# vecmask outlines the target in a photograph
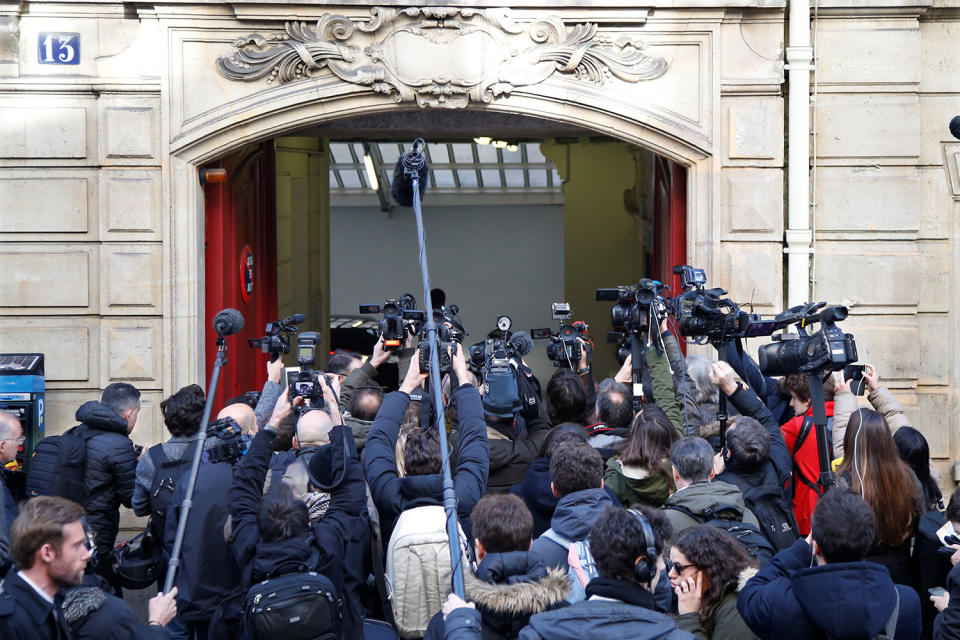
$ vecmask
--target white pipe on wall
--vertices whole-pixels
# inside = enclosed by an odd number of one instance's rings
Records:
[[[813,53],[810,40],[810,0],[789,0],[789,45],[786,49],[789,94],[788,107],[788,226],[785,233],[786,249],[788,256],[787,291],[787,307],[794,306],[810,299],[810,263],[812,236],[810,218],[810,84]]]

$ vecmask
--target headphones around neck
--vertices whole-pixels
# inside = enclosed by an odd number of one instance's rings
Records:
[[[644,558],[634,566],[635,578],[642,584],[650,584],[657,573],[657,555],[654,544],[654,535],[651,527],[640,511],[633,509],[626,510],[633,515],[637,520],[643,533],[644,545],[646,548],[646,554]]]

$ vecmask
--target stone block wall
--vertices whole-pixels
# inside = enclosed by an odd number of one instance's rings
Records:
[[[171,350],[164,338],[162,175],[163,153],[158,59],[144,59],[136,53],[151,29],[151,17],[124,14],[122,6],[75,5],[70,9],[37,3],[25,13],[21,4],[0,4],[0,26],[8,27],[0,38],[0,271],[0,352],[42,352],[46,353],[47,433],[58,433],[75,424],[74,411],[84,401],[98,398],[101,390],[114,381],[128,381],[143,391],[141,414],[133,439],[145,445],[157,442],[163,434],[158,405],[164,394],[164,363]],[[49,31],[81,34],[80,64],[74,66],[38,64],[38,34]]]

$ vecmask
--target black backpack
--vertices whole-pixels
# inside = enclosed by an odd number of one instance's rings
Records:
[[[339,640],[342,636],[342,604],[331,581],[325,576],[314,571],[301,570],[293,573],[287,573],[256,583],[249,588],[244,599],[244,625],[253,640]]]
[[[773,547],[756,526],[743,522],[743,510],[733,505],[721,504],[706,510],[703,514],[696,514],[682,505],[668,504],[665,508],[680,511],[700,523],[717,527],[725,531],[736,539],[752,558],[757,560],[761,566],[767,563],[776,553]]]
[[[155,445],[147,451],[154,466],[154,476],[150,491],[150,502],[151,512],[149,526],[150,530],[158,541],[164,541],[166,515],[179,479],[191,468],[196,442],[189,442],[179,459],[172,460],[167,457],[163,450],[162,444]]]
[[[68,499],[81,505],[85,505],[88,495],[85,478],[87,451],[87,440],[96,433],[82,424],[70,429],[61,435],[47,436],[38,443],[32,455],[26,483],[27,498],[39,496],[56,496]]]
[[[738,487],[742,492],[745,505],[756,517],[760,525],[760,530],[775,550],[779,551],[790,547],[799,538],[798,529],[791,503],[777,484],[763,484],[752,486],[739,476],[731,476],[724,475],[722,480]]]

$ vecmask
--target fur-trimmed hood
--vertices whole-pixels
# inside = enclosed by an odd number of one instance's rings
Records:
[[[476,603],[479,607],[499,616],[529,616],[553,608],[566,601],[571,589],[566,573],[559,569],[548,569],[545,576],[528,582],[520,582],[496,584],[483,581],[471,573],[465,574],[465,591],[468,600]]]
[[[71,625],[100,609],[106,601],[107,597],[106,593],[97,587],[79,586],[65,591],[62,609],[66,622]]]
[[[759,571],[759,569],[754,567],[747,567],[740,571],[738,577],[736,590],[738,594],[750,579],[754,577]]]

